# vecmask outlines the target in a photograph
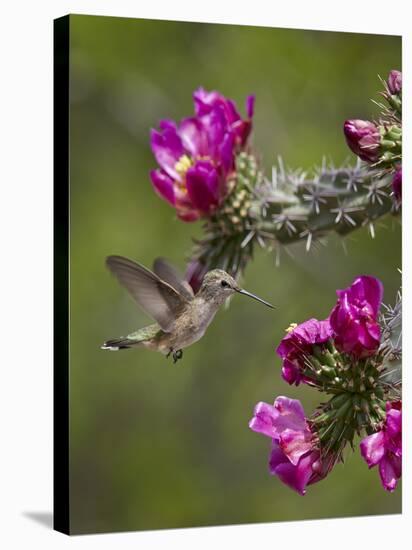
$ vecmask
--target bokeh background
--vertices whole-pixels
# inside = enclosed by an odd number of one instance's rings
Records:
[[[315,316],[323,319],[334,305],[336,288],[346,287],[358,274],[372,274],[384,281],[386,302],[393,301],[400,282],[401,224],[389,218],[380,223],[374,241],[363,229],[346,238],[347,256],[338,237],[308,254],[299,245],[290,249],[294,257],[284,256],[277,268],[271,255],[260,251],[247,270],[243,286],[277,305],[275,312],[243,297],[234,298],[229,309],[219,312],[203,340],[185,351],[183,360],[175,365],[160,355],[142,349],[110,354],[98,348],[106,338],[124,335],[150,321],[103,267],[107,254],[124,254],[150,267],[155,256],[166,256],[183,270],[193,237],[201,235],[200,224],[186,224],[177,220],[173,210],[153,193],[147,172],[156,165],[149,147],[149,131],[163,117],[179,119],[192,114],[192,90],[201,85],[235,99],[241,109],[247,94],[256,93],[254,145],[268,174],[278,154],[290,167],[312,168],[325,154],[338,165],[352,156],[343,140],[342,125],[346,118],[376,118],[378,109],[370,101],[382,87],[378,79],[401,64],[401,39],[397,37],[71,15],[70,87],[71,103],[70,136],[70,469],[71,530],[75,533],[185,527],[395,513],[401,512],[401,490],[389,495],[381,488],[376,469],[369,471],[357,452],[301,497],[269,475],[267,465],[270,441],[247,428],[256,401],[272,402],[279,394],[301,399],[309,414],[318,403],[320,394],[306,387],[289,387],[280,378],[280,361],[274,351],[288,325]]]

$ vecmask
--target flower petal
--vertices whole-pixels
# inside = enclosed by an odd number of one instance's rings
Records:
[[[150,175],[152,182],[154,188],[158,195],[174,206],[175,204],[175,198],[173,181],[164,171],[160,170],[151,170]]]
[[[249,119],[253,118],[254,114],[255,99],[255,95],[248,95],[246,101],[246,112]]]
[[[380,462],[379,465],[379,472],[382,484],[385,489],[390,492],[394,491],[397,485],[398,480],[401,476],[401,459],[390,454],[386,454]]]
[[[369,468],[373,467],[381,461],[385,453],[385,438],[384,433],[382,430],[366,437],[361,441],[360,446],[361,455],[367,463]]]
[[[282,366],[282,377],[285,381],[291,385],[296,384],[294,385],[298,386],[302,380],[302,377],[298,366],[296,366],[293,362],[288,359],[284,359]]]
[[[161,121],[160,119],[159,125],[160,129],[165,130],[169,129],[170,130],[177,130],[177,127],[176,122],[170,119],[162,119]]]
[[[207,161],[198,161],[195,165],[188,170],[186,176],[186,187],[191,201],[194,207],[203,213],[208,214],[218,204],[219,190],[219,180],[217,172],[211,163]]]
[[[274,425],[274,421],[279,414],[275,407],[264,402],[259,402],[255,407],[254,411],[254,415],[249,423],[249,427],[255,432],[260,433],[269,437],[273,438],[277,437],[277,432]]]
[[[313,438],[311,432],[308,430],[298,430],[284,429],[280,435],[279,440],[279,446],[293,465],[297,465],[301,457],[311,450],[313,445]]]
[[[312,465],[314,461],[313,453],[308,454],[300,459],[297,465],[293,465],[285,456],[278,444],[274,441],[269,461],[269,468],[272,475],[276,475],[285,484],[302,495],[304,495],[306,491],[306,487],[310,480],[313,474]]]
[[[377,319],[383,295],[383,284],[377,279],[370,276],[361,276],[356,278],[350,287],[342,290],[337,290],[338,300],[330,315],[330,324],[333,330],[336,347],[341,351],[352,354],[358,357],[366,357],[374,353],[379,346],[381,334],[380,327]]]
[[[226,120],[223,107],[218,105],[212,109],[208,115],[202,118],[202,123],[207,136],[209,154],[214,160],[218,161],[219,160],[220,147],[227,133],[229,133],[229,127]]]
[[[383,283],[378,279],[371,276],[361,276],[356,278],[349,290],[352,299],[357,299],[361,301],[366,301],[371,306],[374,317],[378,315],[379,310],[383,297]]]
[[[195,208],[185,188],[181,188],[179,185],[175,185],[175,206],[177,213],[179,219],[186,222],[190,222],[195,221],[201,217],[201,213]]]
[[[283,396],[278,396],[274,402],[274,406],[278,413],[275,420],[276,428],[279,434],[285,429],[302,430],[309,430],[306,420],[303,407],[299,400],[287,398]]]
[[[161,168],[163,168],[166,173],[174,179],[179,180],[180,177],[175,168],[176,163],[184,153],[182,142],[175,129],[169,126],[163,128],[161,133],[153,129],[151,131],[151,148],[156,159]]]
[[[304,343],[311,344],[317,344],[322,343],[326,341],[331,337],[332,333],[332,328],[331,330],[329,319],[324,320],[319,322],[316,318],[312,318],[299,325],[292,331],[294,336],[300,338]]]
[[[215,104],[219,101],[222,96],[216,91],[208,92],[200,86],[193,94],[193,98],[195,107],[195,112],[197,116],[202,116],[208,114]]]
[[[354,323],[357,330],[357,339],[361,345],[366,350],[370,350],[374,351],[378,347],[380,340],[380,326],[376,323],[367,323],[363,324],[359,322]]]
[[[332,329],[330,325],[329,319],[319,321],[314,318],[312,318],[302,323],[289,332],[282,340],[276,351],[283,358],[288,356],[291,351],[295,348],[301,349],[303,351],[306,349],[302,345],[309,344],[318,344],[326,342],[331,337],[333,333]]]
[[[387,410],[385,426],[386,434],[386,447],[399,458],[402,454],[402,411],[392,406],[392,404],[388,402],[387,405]]]
[[[184,147],[193,157],[204,156],[208,155],[208,146],[207,135],[200,119],[195,117],[183,119],[179,127],[179,135],[182,141]]]
[[[254,416],[248,426],[253,430],[277,440],[281,439],[286,429],[291,432],[285,435],[284,445],[292,450],[293,438],[300,445],[304,441],[308,441],[312,440],[312,434],[310,430],[305,417],[303,408],[299,400],[290,399],[280,395],[275,401],[273,406],[263,402],[259,402],[256,406],[254,412]]]
[[[219,154],[225,174],[231,171],[234,167],[234,156],[233,152],[234,146],[234,138],[233,134],[228,132],[224,136],[221,144],[219,147]]]

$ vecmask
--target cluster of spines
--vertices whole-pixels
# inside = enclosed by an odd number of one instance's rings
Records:
[[[377,172],[359,163],[354,167],[335,168],[324,163],[312,177],[303,172],[286,172],[281,162],[274,168],[272,178],[257,186],[255,190],[256,199],[252,208],[252,214],[255,218],[257,227],[263,236],[284,245],[304,240],[308,250],[314,240],[333,232],[343,236],[361,227],[367,226],[373,237],[375,233],[374,224],[377,219],[394,210],[396,206],[392,198],[391,180],[389,176],[377,178]]]
[[[397,294],[396,301],[394,306],[384,305],[384,310],[380,319],[380,324],[382,328],[382,332],[381,343],[379,351],[384,369],[381,377],[381,381],[384,386],[387,393],[391,394],[391,398],[395,400],[400,398],[400,390],[402,375],[402,300],[401,290]]]

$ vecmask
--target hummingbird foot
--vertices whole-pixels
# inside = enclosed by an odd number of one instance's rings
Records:
[[[166,358],[170,358],[169,357],[172,353],[173,363],[175,363],[180,359],[183,357],[183,351],[180,349],[175,351],[171,347],[166,355]]]
[[[173,362],[175,363],[180,359],[183,357],[183,351],[180,349],[173,352]]]

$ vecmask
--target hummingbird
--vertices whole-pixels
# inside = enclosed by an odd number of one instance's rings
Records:
[[[126,336],[108,340],[100,348],[113,351],[139,347],[144,347],[160,352],[168,357],[172,355],[174,364],[183,356],[183,349],[198,341],[202,337],[221,305],[231,296],[236,293],[248,296],[272,308],[271,304],[241,288],[233,277],[221,269],[214,269],[205,274],[200,288],[195,295],[189,283],[164,259],[158,258],[154,261],[153,272],[136,262],[121,256],[107,256],[106,265],[111,272],[126,289],[141,308],[155,320],[155,324],[148,325]]]

